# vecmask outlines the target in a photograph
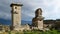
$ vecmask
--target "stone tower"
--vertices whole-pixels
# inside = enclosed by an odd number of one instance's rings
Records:
[[[13,3],[10,5],[12,9],[11,13],[12,17],[12,28],[13,30],[17,30],[18,29],[19,30],[20,25],[21,27],[21,10],[22,4],[18,4],[17,2],[17,4]]]
[[[35,16],[32,20],[32,25],[34,29],[37,29],[42,30],[43,28],[43,21],[42,12],[41,8],[38,8],[35,12]]]

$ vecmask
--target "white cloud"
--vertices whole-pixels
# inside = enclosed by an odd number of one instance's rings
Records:
[[[29,6],[33,8],[29,10],[35,10],[40,7],[41,7],[43,11],[43,15],[45,18],[46,19],[55,19],[60,18],[59,16],[60,12],[59,14],[60,10],[58,12],[58,10],[60,7],[60,0],[31,0],[33,1],[29,0],[26,0],[25,2],[22,0],[22,3],[28,5],[26,6],[31,5]],[[29,15],[32,17],[34,15],[30,15],[34,13],[33,12],[28,14]],[[57,16],[57,17],[56,18],[56,16]]]
[[[60,14],[59,16],[60,12],[60,0],[1,0],[0,3],[0,8],[1,6],[0,11],[0,17],[3,17],[5,15],[6,18],[10,18],[9,14],[10,16],[11,7],[10,9],[10,4],[13,2],[18,2],[23,4],[22,10],[22,14],[25,14],[26,16],[26,17],[22,16],[24,18],[21,18],[25,20],[27,17],[28,16],[30,18],[32,18],[30,20],[32,20],[32,19],[35,15],[34,13],[37,8],[42,8],[43,14],[43,15],[45,18],[46,19],[55,19],[60,18]],[[28,20],[29,20],[29,19],[26,19]],[[6,8],[6,9],[5,10],[5,8]]]

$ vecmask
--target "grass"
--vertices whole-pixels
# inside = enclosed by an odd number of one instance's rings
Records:
[[[60,34],[60,30],[56,30],[52,29],[54,30],[44,31],[35,31],[37,30],[29,31],[24,31],[22,32],[20,31],[21,32],[15,31],[4,32],[1,34]]]
[[[31,31],[33,32],[29,31],[25,31],[24,34],[60,34],[60,30],[56,30],[52,29],[54,30],[44,31],[46,32],[42,31]]]

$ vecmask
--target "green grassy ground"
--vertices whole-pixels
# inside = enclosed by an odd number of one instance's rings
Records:
[[[12,31],[0,33],[1,34],[60,34],[60,30],[54,30],[44,31],[46,32],[42,31],[38,31],[34,30],[35,31],[25,31],[21,32],[20,30],[20,32],[16,31]]]
[[[52,30],[43,32],[37,31],[31,31],[33,32],[29,31],[24,32],[24,34],[60,34],[60,31],[56,30]]]

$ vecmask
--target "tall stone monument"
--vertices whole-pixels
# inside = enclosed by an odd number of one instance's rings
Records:
[[[21,25],[21,10],[22,4],[17,3],[13,3],[10,5],[12,9],[11,13],[12,17],[12,29],[15,30],[19,30],[19,28]]]
[[[32,25],[34,28],[34,29],[38,28],[36,29],[43,30],[43,21],[42,12],[41,8],[38,8],[35,12],[35,16],[32,20]]]

